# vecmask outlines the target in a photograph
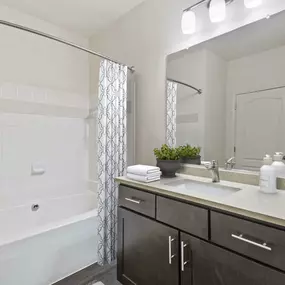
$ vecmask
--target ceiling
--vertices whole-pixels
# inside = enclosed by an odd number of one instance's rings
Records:
[[[127,13],[136,6],[143,2],[145,0],[0,0],[0,4],[2,4],[26,13],[52,23],[87,36],[89,36],[103,29]]]
[[[168,60],[172,60],[180,57],[188,53],[191,53],[203,48],[210,50],[221,57],[228,61],[240,58],[264,51],[279,47],[285,45],[285,12],[283,11],[273,16],[269,19],[264,19],[236,30],[210,40],[190,48],[189,50],[184,50],[170,56]]]

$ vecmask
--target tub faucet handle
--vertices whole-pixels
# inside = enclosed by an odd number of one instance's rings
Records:
[[[38,211],[39,209],[39,204],[34,204],[31,206],[31,210],[34,211]]]

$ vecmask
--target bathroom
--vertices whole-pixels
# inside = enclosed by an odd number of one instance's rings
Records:
[[[248,279],[235,279],[244,284],[283,284],[285,252],[282,237],[285,227],[285,213],[282,207],[284,183],[283,179],[277,179],[278,195],[254,196],[255,190],[248,197],[242,194],[246,190],[259,188],[259,172],[264,155],[285,152],[283,138],[282,102],[285,35],[283,30],[285,2],[281,0],[241,0],[227,1],[225,18],[213,22],[209,16],[210,1],[184,0],[137,0],[109,1],[0,0],[0,91],[0,227],[0,285],[56,285],[179,284],[222,284],[235,285],[234,281],[222,277],[218,280],[211,274],[203,279],[199,273],[204,270],[215,270],[208,264],[206,269],[189,265],[186,246],[184,252],[186,265],[179,264],[183,253],[178,243],[184,242],[184,234],[191,235],[186,244],[193,243],[193,259],[203,245],[211,255],[212,264],[216,250],[208,245],[217,244],[220,259],[229,260],[228,251],[244,259],[232,258],[239,269],[225,268],[235,276],[243,273],[240,263],[254,262],[247,267],[255,273]],[[165,189],[158,189],[164,180],[142,184],[122,178],[115,181],[115,177],[126,175],[127,166],[139,164],[155,166],[157,162],[153,150],[166,143],[174,147],[187,143],[201,147],[201,161],[218,160],[220,183],[212,184],[211,171],[202,166],[183,166]],[[208,217],[207,224],[227,221],[229,211],[233,217],[244,217],[254,230],[247,238],[260,234],[255,243],[264,242],[265,254],[247,245],[236,247],[224,237],[220,240],[215,235],[217,228],[207,228],[212,235],[205,234],[206,229],[195,232],[177,223],[179,218],[191,221],[191,216],[183,218],[185,205],[198,206],[194,213],[193,230]],[[171,229],[164,245],[169,253],[169,235],[177,236],[176,240],[170,242],[174,257],[164,265],[164,247],[149,264],[154,268],[161,263],[168,281],[158,281],[159,269],[149,272],[136,264],[147,262],[143,257],[137,260],[130,255],[122,257],[122,253],[141,252],[132,247],[148,239],[156,243],[157,236],[147,237],[147,222],[143,223],[136,236],[135,221],[141,222],[139,214],[133,221],[128,212],[141,214],[160,224],[168,225]],[[191,188],[185,195],[178,179],[183,176],[184,182],[188,177],[200,184],[206,183],[243,190],[229,202],[223,195],[215,197],[213,193],[225,193],[216,185],[209,199],[206,186],[198,193]],[[244,110],[245,97],[236,95],[258,91],[253,96],[264,96],[276,98],[254,108],[260,107],[255,124],[247,124],[253,109]],[[122,248],[122,230],[120,221],[129,219],[137,240],[130,240],[132,248]],[[155,214],[136,208],[125,198],[135,200],[144,194],[141,200],[151,199],[148,210],[155,204]],[[169,113],[167,86],[171,83],[177,90],[174,109]],[[108,75],[116,77],[114,88],[120,96],[108,97]],[[191,13],[183,29],[181,22],[189,6],[195,14],[195,22]],[[233,157],[233,162],[228,163],[231,169],[225,170],[224,162]],[[271,235],[276,237],[276,251],[270,241]],[[248,137],[236,135],[245,132],[257,135]],[[171,131],[165,127],[168,121],[173,124]],[[246,7],[245,2],[257,2],[251,7]],[[174,204],[173,200],[181,202],[181,209]],[[268,256],[269,252],[281,254],[274,257]],[[200,199],[209,201],[200,207]],[[228,207],[239,208],[233,214]],[[178,218],[173,222],[170,216],[175,214]],[[222,214],[215,208],[218,201]],[[268,272],[268,280],[260,272]],[[239,227],[240,220],[231,222]],[[244,200],[255,202],[243,205]],[[186,275],[179,274],[175,266]],[[119,216],[115,215],[119,204]],[[177,190],[178,196],[170,195]],[[263,210],[262,219],[258,210]],[[240,231],[236,236],[241,241]],[[263,53],[264,57],[253,56]]]

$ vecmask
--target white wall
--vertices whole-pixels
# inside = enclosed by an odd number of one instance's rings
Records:
[[[195,0],[149,0],[134,9],[124,17],[100,34],[92,38],[91,43],[92,48],[131,65],[135,65],[136,69],[137,87],[137,137],[136,146],[138,163],[155,163],[152,149],[165,142],[165,93],[166,59],[167,55],[224,33],[264,17],[269,13],[275,13],[285,9],[285,0],[266,0],[261,7],[253,10],[248,10],[244,8],[243,1],[235,1],[228,9],[228,17],[225,22],[218,24],[211,24],[208,18],[207,9],[202,8],[197,10],[199,20],[197,33],[193,36],[189,36],[181,34],[181,18],[182,10],[198,1]]]
[[[33,35],[7,27],[0,26],[0,35],[1,39],[0,52],[0,144],[1,151],[0,158],[0,200],[14,205],[22,202],[26,199],[32,200],[48,196],[58,196],[82,191],[86,184],[87,177],[88,145],[85,132],[86,126],[83,118],[87,115],[89,106],[89,58],[87,54],[55,42]],[[1,6],[0,11],[0,18],[33,28],[60,37],[87,47],[89,40],[48,23],[17,11]],[[46,174],[42,176],[31,176],[31,164],[43,166],[46,170]]]
[[[284,78],[285,70],[285,46],[280,47],[238,59],[228,63],[227,88],[227,96],[226,109],[227,113],[226,120],[227,123],[226,128],[226,151],[227,157],[233,156],[234,137],[235,127],[234,123],[235,117],[235,102],[237,94],[266,89],[276,87],[285,86],[285,76]]]

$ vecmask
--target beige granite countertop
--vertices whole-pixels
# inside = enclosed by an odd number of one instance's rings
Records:
[[[202,177],[180,174],[178,174],[176,178],[169,179],[163,178],[159,181],[148,183],[139,182],[123,177],[116,178],[117,182],[122,184],[131,186],[151,192],[155,194],[160,194],[196,203],[232,213],[244,216],[276,225],[285,227],[285,191],[279,191],[275,194],[265,194],[259,191],[259,187],[257,186],[249,185],[226,181],[220,181],[219,185],[242,189],[229,195],[220,196],[210,195],[196,191],[190,191],[185,188],[181,187],[166,185],[166,183],[173,182],[180,180],[187,179],[198,182],[203,182],[212,183],[211,179]]]

